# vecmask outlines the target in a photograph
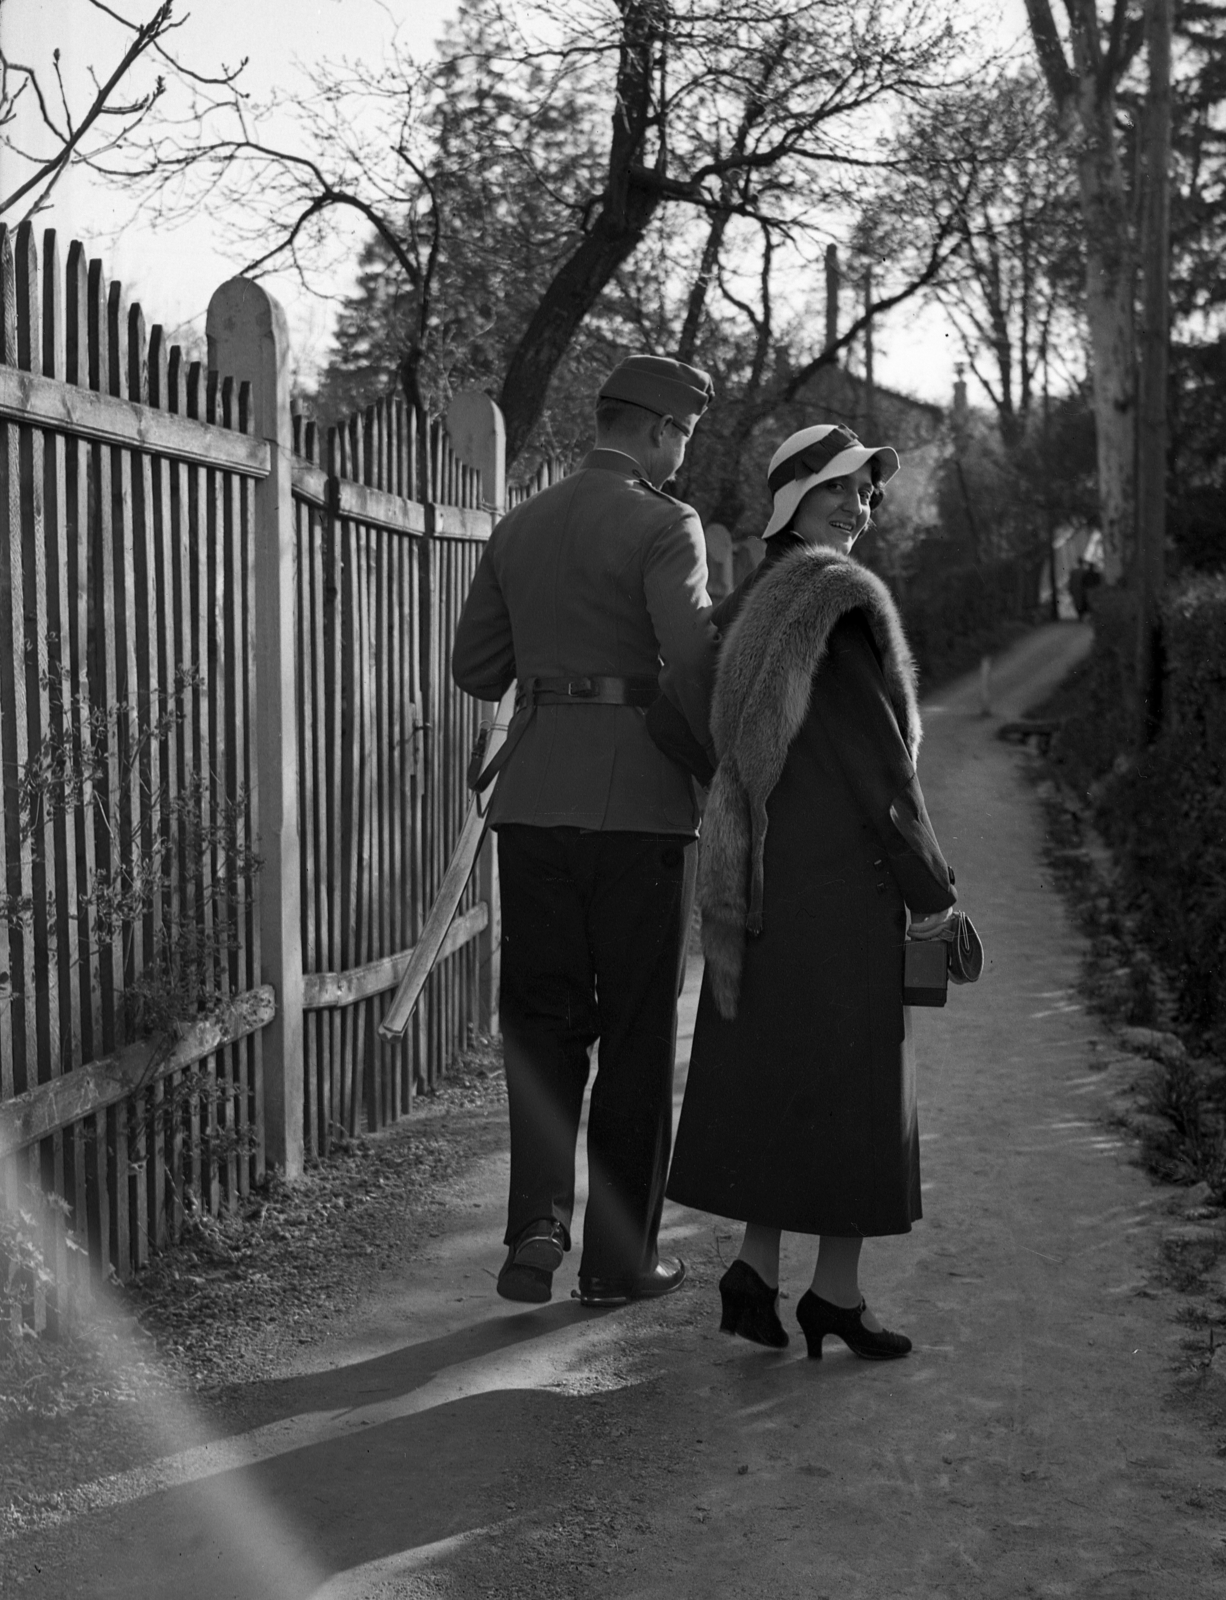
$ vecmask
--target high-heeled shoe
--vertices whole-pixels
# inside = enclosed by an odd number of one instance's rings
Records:
[[[810,1290],[805,1293],[797,1304],[797,1319],[805,1336],[809,1358],[822,1359],[822,1340],[828,1333],[840,1337],[857,1356],[872,1360],[887,1360],[902,1357],[911,1351],[912,1343],[906,1336],[886,1330],[874,1331],[863,1326],[862,1317],[867,1305],[863,1298],[855,1308],[842,1307],[817,1296]]]
[[[720,1330],[731,1333],[755,1343],[773,1348],[785,1348],[790,1340],[777,1315],[778,1288],[772,1288],[746,1263],[738,1258],[718,1282],[723,1311]]]

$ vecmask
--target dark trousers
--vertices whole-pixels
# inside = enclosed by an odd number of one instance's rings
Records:
[[[506,1243],[536,1219],[554,1217],[569,1233],[573,1216],[575,1150],[592,1046],[599,1038],[599,1054],[588,1124],[589,1188],[580,1276],[627,1279],[653,1268],[671,1141],[671,1110],[677,1005],[696,871],[696,841],[682,836],[504,824],[497,830],[502,920],[500,1009],[509,1097],[511,1173]]]

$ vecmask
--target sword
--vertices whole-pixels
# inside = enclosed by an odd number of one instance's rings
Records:
[[[425,984],[436,963],[487,831],[489,805],[499,777],[495,772],[474,796],[441,885],[418,940],[409,954],[407,965],[378,1033],[391,1041],[402,1037]],[[479,787],[479,775],[487,770],[504,745],[515,706],[517,686],[513,681],[498,705],[492,724],[483,724],[470,768],[470,787]]]

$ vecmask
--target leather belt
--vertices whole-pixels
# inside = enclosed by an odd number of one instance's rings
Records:
[[[649,707],[660,693],[657,678],[573,674],[569,676],[528,678],[518,686],[515,710],[503,746],[482,771],[484,743],[480,738],[470,760],[468,778],[469,786],[477,795],[484,791],[507,763],[540,705],[621,705]]]
[[[539,677],[526,680],[521,690],[522,703],[534,705],[581,704],[650,706],[660,693],[656,677],[626,677],[577,674],[563,677]]]

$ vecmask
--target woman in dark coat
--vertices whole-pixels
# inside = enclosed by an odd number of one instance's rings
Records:
[[[714,613],[723,638],[711,720],[718,764],[703,822],[699,890],[706,966],[668,1194],[681,1203],[747,1222],[741,1253],[720,1283],[725,1329],[777,1347],[788,1343],[777,1314],[780,1231],[820,1235],[814,1281],[796,1309],[811,1355],[820,1357],[823,1336],[837,1333],[860,1356],[883,1359],[907,1353],[910,1341],[882,1329],[861,1296],[858,1269],[863,1238],[908,1232],[921,1213],[915,1082],[901,989],[904,938],[940,936],[956,896],[915,775],[920,733],[914,668],[894,604],[882,582],[848,555],[899,462],[893,449],[864,447],[847,429],[822,426],[792,435],[770,462],[774,506],[764,563]]]

